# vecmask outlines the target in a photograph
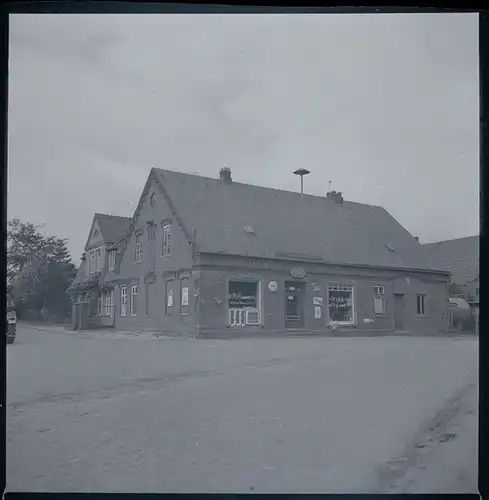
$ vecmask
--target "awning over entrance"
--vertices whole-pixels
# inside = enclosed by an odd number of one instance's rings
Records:
[[[470,306],[467,301],[461,298],[449,298],[449,306],[450,308],[470,310]]]

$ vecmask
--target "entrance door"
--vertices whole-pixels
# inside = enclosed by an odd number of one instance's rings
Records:
[[[145,312],[147,316],[151,316],[154,315],[156,310],[158,306],[155,302],[156,296],[155,283],[147,283],[146,288],[146,310]]]
[[[404,305],[404,294],[395,294],[394,297],[395,300],[394,305],[394,326],[396,330],[402,330],[404,327],[403,323]]]
[[[285,282],[286,318],[286,329],[299,329],[304,327],[304,284],[297,282]]]

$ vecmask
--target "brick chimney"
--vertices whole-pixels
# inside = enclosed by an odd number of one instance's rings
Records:
[[[220,177],[221,180],[226,183],[230,183],[232,182],[231,171],[228,167],[222,167],[219,173]]]
[[[331,191],[327,193],[327,199],[329,199],[333,201],[334,203],[339,204],[343,204],[343,197],[341,192]]]

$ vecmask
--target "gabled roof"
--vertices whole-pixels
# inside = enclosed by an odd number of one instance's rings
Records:
[[[104,243],[113,244],[119,240],[124,236],[132,221],[132,218],[98,213],[95,212],[85,248],[87,249],[95,222],[97,222],[100,229],[102,239]]]
[[[382,207],[350,202],[346,201],[340,205],[325,197],[308,195],[235,182],[227,183],[222,180],[159,169],[151,169],[163,187],[188,234],[194,234],[197,251],[270,258],[301,258],[336,264],[351,264],[406,269],[433,270],[437,269],[415,238],[405,229]]]
[[[131,223],[132,218],[96,213],[95,216],[97,219],[104,242],[110,243],[114,243],[120,239],[124,235]]]
[[[469,237],[442,241],[422,245],[423,247],[430,256],[440,266],[448,270],[451,274],[452,282],[460,284],[468,283],[479,277],[479,235]]]

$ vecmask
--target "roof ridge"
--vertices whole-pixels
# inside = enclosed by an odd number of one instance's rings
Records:
[[[250,183],[238,182],[233,180],[231,185],[236,185],[249,187],[262,189],[295,195],[303,197],[314,198],[329,201],[326,196],[317,195],[317,194],[302,193],[279,188],[259,185]],[[164,174],[166,171],[167,173],[199,178],[216,182],[222,182],[218,178],[192,173],[171,170],[154,167],[155,170]],[[348,200],[344,200],[342,205],[359,205],[368,207],[381,208],[383,209],[384,207],[377,205],[352,201]]]
[[[126,219],[129,220],[133,218],[131,217],[129,217],[117,215],[107,214],[100,213],[96,213],[93,215],[98,216],[114,218]]]
[[[480,235],[471,235],[473,236],[468,236],[459,238],[455,238],[443,240],[441,240],[429,243],[424,243],[423,246],[433,245],[438,244],[452,242],[463,240],[471,239],[476,238],[480,238]]]

